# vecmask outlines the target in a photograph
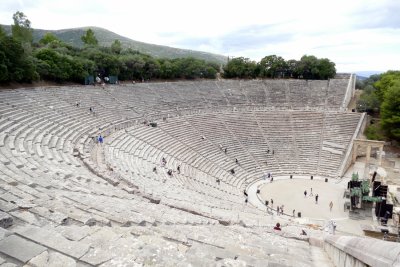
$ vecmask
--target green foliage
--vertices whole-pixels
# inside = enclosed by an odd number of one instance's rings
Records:
[[[111,46],[111,51],[116,54],[120,54],[122,50],[122,45],[120,41],[119,40],[115,40],[113,44]]]
[[[1,39],[7,36],[7,34],[5,30],[4,31],[3,27],[0,26],[0,39]]]
[[[387,135],[391,138],[398,140],[400,140],[400,81],[399,77],[389,84],[391,84],[385,91],[381,108],[381,124]]]
[[[386,91],[398,80],[400,80],[400,71],[389,71],[381,75],[379,80],[378,80],[374,83],[374,87],[378,90],[377,93],[378,97],[382,102]]]
[[[336,73],[335,64],[326,58],[319,59],[313,56],[304,55],[300,60],[297,67],[297,71],[300,77],[307,79],[324,79],[333,78]]]
[[[12,37],[7,36],[0,39],[0,82],[9,82],[13,81],[20,82],[29,82],[38,78],[35,65],[31,56],[26,54],[23,47],[21,43]]]
[[[318,59],[317,66],[317,72],[315,73],[313,78],[316,79],[320,79],[324,80],[329,78],[333,78],[336,74],[336,72],[335,63],[331,62],[330,60],[326,58],[321,58],[323,59]]]
[[[372,75],[368,78],[364,80],[357,79],[356,82],[356,89],[360,89],[363,90],[368,86],[374,86],[374,83],[378,81],[381,77],[381,75],[379,74],[376,74]]]
[[[51,33],[47,33],[42,37],[44,38],[40,39],[39,44],[46,45],[53,43],[59,43],[61,42],[56,36]]]
[[[30,26],[30,22],[27,18],[23,12],[18,11],[13,15],[13,19],[14,23],[12,26],[12,34],[13,38],[23,43],[32,43],[33,39],[33,31]]]
[[[372,86],[370,85],[366,87],[365,87],[360,97],[357,102],[356,107],[357,107],[357,111],[361,112],[376,113],[378,112],[380,107],[380,103],[381,103],[377,94],[377,90]]]
[[[224,77],[227,78],[255,78],[256,76],[257,65],[256,62],[250,60],[250,59],[242,57],[237,57],[239,58],[234,58],[230,60],[224,68]]]
[[[375,123],[377,124],[372,124],[367,126],[365,130],[365,135],[366,135],[368,139],[373,140],[385,140],[385,137],[381,130],[380,125],[379,123]]]
[[[282,57],[274,55],[270,55],[261,59],[260,63],[256,63],[246,58],[241,57],[230,60],[224,68],[224,77],[229,78],[253,78],[257,77],[266,78],[281,78],[288,77],[293,78],[316,79],[326,79],[333,78],[336,74],[335,64],[326,58],[319,59],[314,56],[305,55],[298,61],[292,59],[292,60],[285,61]]]
[[[89,28],[86,32],[86,34],[82,36],[81,37],[82,42],[86,45],[92,46],[96,46],[98,45],[98,41],[92,29]]]
[[[266,77],[270,78],[283,77],[287,69],[288,68],[287,63],[282,57],[274,55],[270,55],[263,58],[258,64],[259,68],[259,73],[257,74],[261,77]]]

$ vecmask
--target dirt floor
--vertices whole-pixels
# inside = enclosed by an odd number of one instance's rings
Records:
[[[260,192],[263,199],[268,200],[273,199],[274,203],[273,209],[274,207],[284,205],[284,212],[291,215],[294,208],[296,213],[301,211],[302,217],[327,220],[348,217],[348,212],[344,212],[344,203],[345,199],[343,198],[344,188],[338,185],[331,183],[327,183],[321,180],[299,179],[287,179],[283,180],[277,180],[271,183],[267,183],[261,187]],[[333,206],[332,211],[330,211],[329,204],[332,200]],[[318,193],[318,203],[315,202],[315,197]],[[307,195],[305,198],[304,193],[305,189],[307,191]],[[311,189],[312,188],[313,195],[310,195]]]

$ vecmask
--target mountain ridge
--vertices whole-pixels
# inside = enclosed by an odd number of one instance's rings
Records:
[[[71,28],[55,30],[37,29],[33,28],[33,36],[34,42],[38,42],[46,33],[51,33],[64,42],[73,46],[80,47],[84,46],[80,36],[84,35],[89,28],[93,30],[100,46],[110,46],[115,40],[119,40],[124,48],[130,48],[157,58],[173,58],[192,57],[208,61],[212,61],[221,64],[225,64],[227,61],[227,57],[222,55],[207,52],[185,49],[176,48],[168,46],[147,43],[130,39],[130,38],[120,35],[104,28],[93,26],[87,26],[83,27]],[[1,25],[7,33],[11,33],[11,25]]]

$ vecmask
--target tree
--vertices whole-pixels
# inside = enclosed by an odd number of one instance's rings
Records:
[[[14,23],[11,28],[12,28],[12,36],[17,40],[23,43],[32,43],[33,37],[33,31],[31,28],[31,23],[27,18],[23,12],[18,11],[13,15],[13,19]]]
[[[396,81],[399,80],[400,80],[400,71],[387,71],[387,72],[380,75],[380,79],[374,83],[374,86],[377,90],[377,95],[382,102],[386,91],[392,86],[393,86]]]
[[[43,38],[39,40],[39,43],[43,45],[48,45],[48,44],[56,42],[58,43],[62,42],[53,34],[51,33],[47,33],[42,37]]]
[[[400,141],[400,80],[396,80],[386,91],[384,94],[384,98],[383,102],[381,106],[381,126],[386,132],[389,137]]]
[[[8,82],[12,81],[19,82],[29,82],[38,78],[35,65],[31,56],[25,53],[24,48],[20,42],[9,36],[7,36],[0,39],[0,82]]]
[[[35,55],[38,60],[39,60],[39,64],[40,68],[38,70],[41,77],[46,79],[55,81],[59,82],[66,81],[71,79],[71,74],[74,70],[73,63],[71,59],[65,56],[58,53],[52,49],[48,48],[44,48],[37,51]]]
[[[120,41],[119,40],[115,40],[111,46],[111,51],[116,54],[120,54],[122,50],[122,45]]]
[[[299,67],[299,61],[293,59],[286,61],[287,68],[287,72],[286,76],[290,77],[291,78],[298,78],[300,74]]]
[[[7,34],[1,25],[0,26],[0,39],[4,38],[8,35]]]
[[[256,76],[256,71],[257,65],[253,60],[252,62],[249,58],[239,57],[238,58],[234,58],[232,59],[225,65],[224,70],[224,77],[229,78],[255,78]]]
[[[259,64],[259,72],[260,70],[259,76],[263,77],[267,77],[271,78],[280,77],[284,76],[284,74],[287,68],[287,64],[283,58],[279,56],[273,55],[269,55],[271,56],[267,56],[262,59],[261,60]]]
[[[81,36],[81,39],[85,45],[93,46],[97,46],[98,42],[97,38],[96,38],[94,33],[92,29],[89,28],[86,32],[85,35]]]
[[[358,99],[356,107],[359,112],[377,113],[379,110],[380,105],[380,101],[376,93],[376,89],[371,85],[370,85],[366,87],[365,87],[359,99]]]
[[[335,63],[331,62],[330,60],[326,58],[321,58],[323,59],[318,59],[317,66],[318,71],[317,73],[313,73],[315,78],[317,79],[321,79],[325,80],[326,79],[333,78],[336,74],[336,72]]]

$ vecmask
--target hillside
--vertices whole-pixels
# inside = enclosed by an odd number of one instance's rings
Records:
[[[33,36],[35,42],[39,41],[45,34],[49,32],[53,34],[62,41],[77,47],[82,47],[83,43],[81,40],[81,36],[85,34],[86,30],[90,28],[94,31],[100,46],[110,46],[115,40],[119,40],[122,44],[124,48],[130,48],[134,50],[151,55],[158,58],[171,58],[192,57],[208,61],[212,61],[223,64],[228,60],[226,56],[199,51],[182,49],[159,45],[152,44],[136,41],[99,27],[83,27],[77,28],[55,30],[34,29]],[[9,34],[12,28],[8,25],[1,25]]]

